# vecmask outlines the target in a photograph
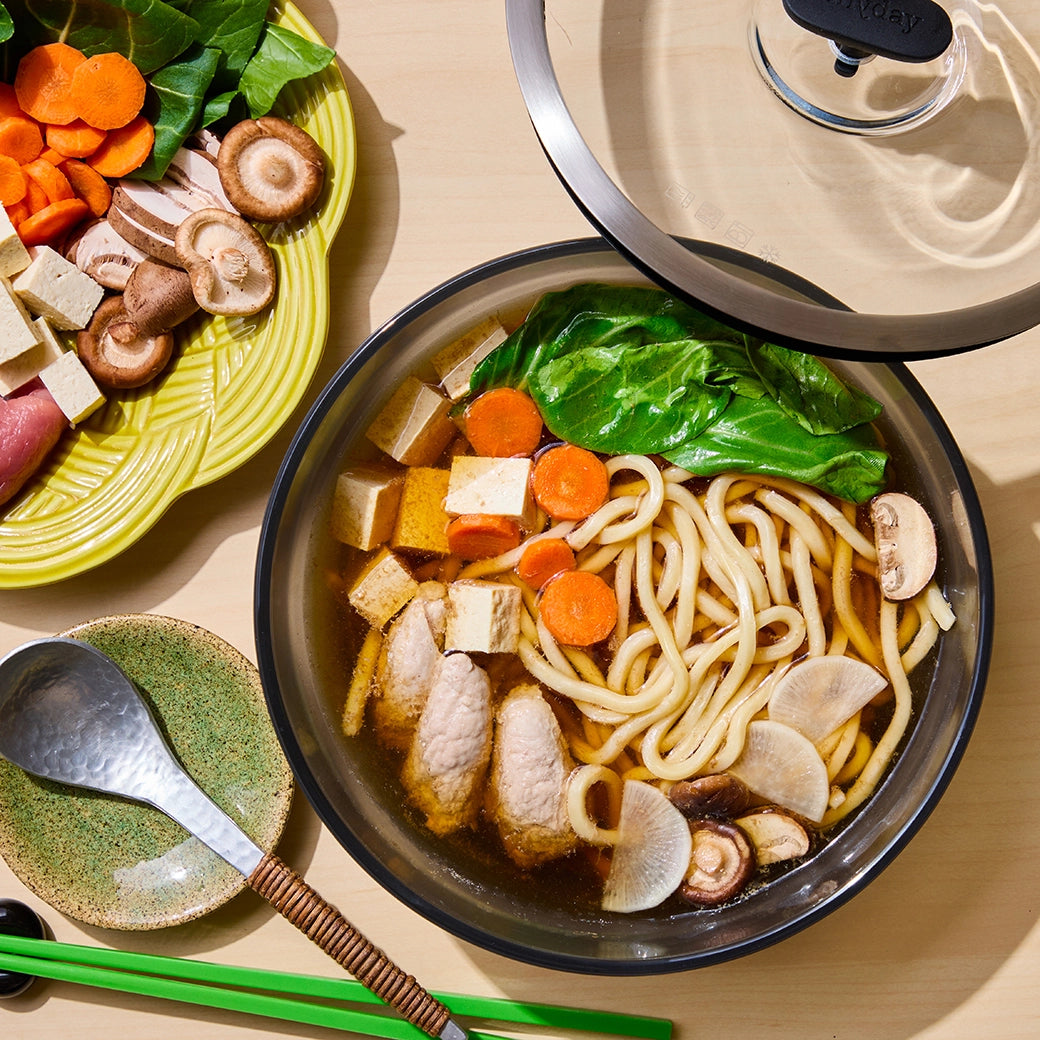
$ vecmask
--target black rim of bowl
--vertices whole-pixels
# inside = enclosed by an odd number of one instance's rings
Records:
[[[272,641],[271,575],[280,523],[295,476],[312,437],[341,393],[368,359],[409,324],[453,295],[490,277],[546,260],[610,251],[601,238],[586,238],[537,246],[497,258],[462,273],[420,297],[377,329],[345,362],[320,393],[295,434],[277,474],[260,532],[254,583],[254,631],[259,670],[273,724],[298,783],[319,818],[356,862],[388,892],[420,915],[459,938],[497,954],[537,966],[590,975],[636,976],[678,972],[734,959],[768,947],[799,932],[839,908],[876,878],[899,854],[936,808],[962,758],[980,710],[992,650],[993,592],[992,564],[983,513],[968,467],[948,427],[918,381],[901,361],[885,364],[927,420],[954,473],[963,497],[964,514],[975,553],[978,582],[978,635],[965,710],[955,737],[925,796],[881,854],[841,888],[809,910],[768,931],[722,948],[648,960],[611,960],[533,949],[454,917],[407,887],[357,838],[339,816],[308,763],[307,754],[294,733],[278,681]],[[825,295],[791,275],[798,290],[825,302]],[[842,307],[831,298],[826,305]]]

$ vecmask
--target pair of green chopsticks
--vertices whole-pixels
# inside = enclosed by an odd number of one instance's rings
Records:
[[[123,992],[167,999],[396,1040],[428,1040],[425,1033],[397,1016],[363,985],[349,978],[329,978],[64,943],[0,934],[0,969]],[[435,993],[455,1016],[479,1021],[582,1031],[608,1036],[669,1040],[672,1030],[670,1020],[595,1010],[518,1002],[506,999]],[[506,1040],[495,1034],[468,1029],[473,1040]],[[346,1005],[378,1005],[377,1011]]]

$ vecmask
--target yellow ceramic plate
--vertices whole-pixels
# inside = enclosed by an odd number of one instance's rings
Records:
[[[303,127],[319,142],[328,159],[327,183],[313,216],[260,229],[274,251],[280,284],[274,306],[252,318],[205,317],[181,329],[176,360],[160,381],[139,391],[113,394],[103,408],[63,438],[43,469],[0,518],[0,588],[33,587],[69,577],[107,561],[141,537],[181,494],[223,477],[254,455],[278,431],[305,393],[325,346],[329,313],[328,251],[346,212],[356,172],[355,128],[350,100],[336,62],[322,72],[284,87],[275,110]],[[321,42],[314,28],[288,3],[277,20],[303,37]]]

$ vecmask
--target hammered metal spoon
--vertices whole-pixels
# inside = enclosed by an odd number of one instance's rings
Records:
[[[448,1040],[466,1040],[468,1034],[450,1018],[450,1010],[392,962],[290,868],[272,853],[265,853],[203,792],[176,760],[134,684],[112,659],[88,643],[63,636],[27,642],[0,660],[0,755],[29,773],[58,782],[120,796],[151,805],[167,814],[247,878],[249,886],[369,989],[425,1033]]]

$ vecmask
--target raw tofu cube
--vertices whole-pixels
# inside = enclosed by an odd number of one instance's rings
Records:
[[[530,490],[532,460],[525,458],[497,458],[470,456],[457,456],[452,461],[451,474],[446,501],[446,511],[453,516],[472,513],[481,513],[505,516],[529,527],[533,512],[533,500]]]
[[[333,499],[330,524],[332,535],[340,541],[366,552],[389,540],[393,531],[403,484],[402,474],[383,467],[361,466],[353,470],[343,473],[338,477]]]
[[[349,602],[375,627],[382,628],[415,594],[419,585],[405,565],[396,554],[384,547],[364,569],[348,594]]]
[[[445,392],[452,401],[457,401],[469,391],[471,377],[474,369],[491,351],[506,339],[508,333],[495,318],[489,318],[472,330],[437,353],[432,362]]]
[[[390,456],[405,465],[429,466],[438,458],[458,431],[448,414],[452,403],[435,388],[412,376],[404,381],[367,431],[368,438]]]
[[[30,255],[17,233],[6,211],[0,206],[0,275],[9,278],[28,266],[31,259]]]
[[[8,278],[0,278],[0,365],[17,357],[35,345],[38,341],[37,333],[26,307],[14,291]]]
[[[66,351],[38,374],[41,380],[71,424],[75,424],[83,420],[104,403],[105,398],[84,366],[74,352]]]
[[[446,622],[445,649],[470,652],[503,653],[516,653],[519,641],[522,598],[520,589],[514,585],[470,579],[460,579],[448,585],[449,607]]]
[[[29,266],[12,279],[12,285],[25,304],[33,313],[47,317],[55,328],[67,330],[85,328],[104,293],[102,286],[49,246],[34,247],[30,252],[32,259]]]
[[[39,335],[39,341],[17,357],[0,365],[0,394],[7,395],[22,386],[37,375],[47,366],[65,352],[63,346],[45,319],[41,317],[36,319],[33,324]]]
[[[436,555],[447,555],[449,551],[446,530],[449,519],[444,507],[450,475],[449,470],[426,467],[413,467],[406,472],[399,508],[390,543],[393,549]]]

